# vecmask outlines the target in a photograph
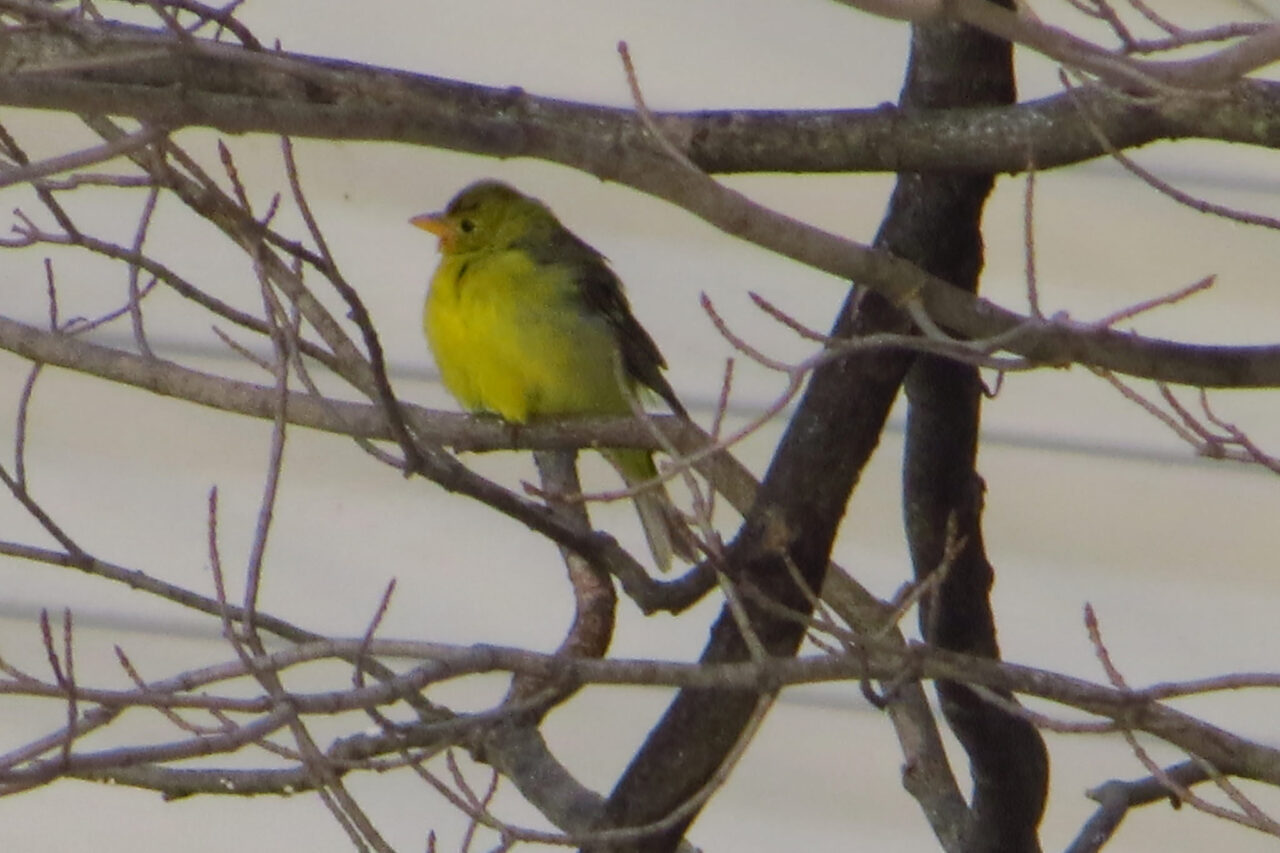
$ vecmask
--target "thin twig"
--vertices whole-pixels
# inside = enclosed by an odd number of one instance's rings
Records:
[[[168,131],[161,127],[145,125],[141,130],[95,147],[75,151],[68,154],[33,163],[23,163],[19,167],[0,170],[0,188],[20,183],[37,181],[51,175],[107,161],[136,151],[163,139]]]
[[[142,355],[149,358],[155,358],[146,336],[141,307],[142,292],[139,288],[138,283],[140,268],[137,264],[130,264],[128,280],[128,304],[133,327],[134,339]],[[153,184],[149,189],[131,249],[135,255],[140,255],[159,197],[159,188]],[[154,276],[147,290],[156,283]]]

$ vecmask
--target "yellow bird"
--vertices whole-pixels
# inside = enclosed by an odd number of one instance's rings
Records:
[[[468,410],[494,413],[519,425],[539,416],[628,415],[640,385],[655,391],[681,417],[688,415],[661,372],[666,364],[655,343],[633,316],[620,282],[602,255],[567,229],[544,204],[498,181],[477,181],[459,192],[442,212],[416,216],[409,222],[438,236],[441,261],[430,282],[424,310],[424,330],[447,390]],[[689,561],[695,558],[688,531],[661,484],[636,494],[635,502],[648,543],[660,570],[668,570],[674,552]],[[657,476],[651,453],[639,450],[608,450],[603,453],[631,487]]]

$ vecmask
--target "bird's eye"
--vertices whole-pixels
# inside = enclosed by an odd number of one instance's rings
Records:
[[[471,233],[475,228],[475,223],[469,219],[464,219],[459,222],[459,229],[465,233]]]

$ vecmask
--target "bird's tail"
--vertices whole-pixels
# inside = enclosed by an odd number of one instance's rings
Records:
[[[693,533],[686,524],[678,509],[674,506],[664,485],[660,483],[648,487],[635,495],[634,502],[649,546],[659,570],[665,572],[671,568],[673,555],[691,563],[698,561],[698,554]],[[610,450],[603,453],[622,476],[628,487],[636,487],[656,477],[657,471],[650,452],[638,450]]]

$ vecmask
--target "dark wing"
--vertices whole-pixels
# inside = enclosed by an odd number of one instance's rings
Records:
[[[600,253],[558,223],[549,240],[538,241],[547,255],[538,259],[567,264],[575,270],[580,297],[586,310],[605,319],[614,332],[620,345],[624,369],[630,377],[657,393],[678,416],[688,419],[688,414],[662,373],[666,363],[655,342],[634,317],[620,282]]]
[[[617,335],[621,350],[624,367],[629,375],[662,397],[674,413],[688,419],[688,414],[678,399],[662,372],[666,363],[656,344],[634,316],[618,279],[598,255],[594,263],[585,266],[578,282],[583,301],[591,312],[604,316]]]

